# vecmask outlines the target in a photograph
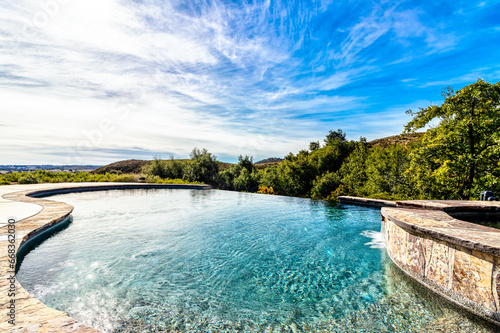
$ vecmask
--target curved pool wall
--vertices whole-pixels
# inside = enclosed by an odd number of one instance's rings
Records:
[[[68,227],[73,220],[71,215],[66,217],[62,220],[36,233],[34,236],[30,237],[25,241],[23,241],[17,250],[16,257],[16,262],[15,271],[17,275],[17,273],[24,258],[31,250],[40,244],[45,240],[50,237],[54,234]]]
[[[19,259],[35,243],[42,241],[58,229],[62,228],[70,222],[70,215],[73,210],[72,206],[62,202],[44,199],[42,197],[57,194],[78,192],[129,189],[191,189],[206,190],[212,188],[207,185],[116,183],[65,183],[61,184],[11,185],[0,187],[0,194],[4,193],[0,202],[3,211],[13,208],[12,202],[20,202],[42,206],[41,210],[35,215],[17,220],[14,224],[15,230],[15,246]],[[50,308],[26,292],[15,278],[15,268],[9,265],[8,249],[10,244],[8,239],[9,227],[6,221],[2,221],[0,240],[0,300],[3,320],[0,321],[0,332],[35,332],[39,331],[54,332],[100,332],[95,329],[85,325],[70,317],[64,312]],[[11,209],[9,213],[23,214],[17,206],[16,209]]]
[[[459,306],[495,324],[500,326],[500,279],[499,268],[500,246],[500,230],[486,226],[461,220],[457,218],[486,215],[497,216],[500,212],[499,202],[461,201],[397,201],[397,208],[389,207],[382,208],[383,230],[387,252],[394,264],[411,277],[433,291]]]

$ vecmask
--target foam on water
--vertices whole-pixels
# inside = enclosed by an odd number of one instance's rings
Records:
[[[371,230],[364,230],[360,235],[364,237],[371,238],[371,241],[364,244],[365,245],[375,249],[385,249],[385,245],[384,234],[381,232],[379,232]]]

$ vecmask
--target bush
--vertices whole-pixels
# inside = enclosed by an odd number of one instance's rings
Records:
[[[263,186],[265,187],[259,187],[257,193],[262,194],[274,195],[278,193],[275,193],[273,187],[267,187]]]
[[[316,199],[324,199],[330,196],[332,192],[336,190],[339,186],[341,182],[340,183],[340,178],[337,173],[329,172],[318,177],[314,182],[313,187],[311,191],[311,198]]]
[[[191,154],[191,160],[186,166],[184,170],[184,179],[185,179],[191,182],[200,182],[210,184],[214,184],[217,179],[219,171],[219,163],[214,155],[208,152],[206,149],[200,150],[198,148],[194,148]]]
[[[325,200],[330,201],[338,201],[338,197],[341,196],[351,195],[350,194],[349,189],[345,186],[343,185],[339,185],[339,186],[335,191],[331,192],[331,194],[325,198]]]
[[[121,175],[114,176],[112,179],[113,182],[135,182],[135,176],[132,174],[119,174]]]
[[[37,184],[41,182],[39,178],[35,177],[33,174],[29,173],[19,179],[18,182],[20,184]]]

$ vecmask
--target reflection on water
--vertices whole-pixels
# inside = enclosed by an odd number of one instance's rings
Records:
[[[151,331],[158,332],[174,330],[198,332],[200,331],[215,332],[347,332],[452,332],[462,332],[489,333],[498,332],[498,328],[462,310],[431,292],[411,279],[391,263],[384,251],[380,255],[383,263],[385,297],[374,303],[368,294],[364,294],[367,306],[361,309],[344,311],[341,318],[318,318],[313,322],[304,323],[293,319],[286,323],[276,323],[260,325],[250,321],[232,321],[224,320],[218,317],[210,317],[186,307],[176,308],[169,306],[144,306],[137,309],[127,320],[123,320],[115,332],[135,332],[138,327],[146,327]],[[343,294],[338,294],[339,306],[347,300],[341,300]]]
[[[470,318],[423,290],[395,268],[385,254],[380,227],[380,210],[350,206],[333,206],[321,201],[221,191],[157,190],[133,190],[60,195],[55,198],[75,205],[74,220],[70,227],[44,242],[28,255],[23,262],[18,277],[25,288],[48,305],[67,312],[72,316],[90,325],[111,332],[154,332],[171,331],[204,332],[389,332],[452,332],[460,326],[470,332],[489,332],[488,328],[475,318]]]
[[[466,211],[464,212],[453,212],[447,213],[452,217],[457,219],[481,225],[495,228],[500,229],[500,213],[496,212],[478,211]]]

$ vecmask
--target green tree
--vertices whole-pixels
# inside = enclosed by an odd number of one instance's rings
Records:
[[[157,176],[163,179],[168,177],[167,172],[166,164],[165,161],[161,160],[161,158],[157,156],[154,156],[154,160],[148,165],[144,166],[143,171],[145,174],[153,176]]]
[[[333,143],[315,151],[310,154],[308,159],[315,169],[317,174],[323,174],[329,172],[334,172],[338,170],[341,166],[346,157],[349,155],[351,148],[351,143],[345,142],[338,142]]]
[[[320,149],[320,145],[319,141],[314,141],[316,142],[310,142],[309,146],[309,150],[312,152],[316,151],[316,150]]]
[[[468,199],[477,195],[481,189],[499,190],[497,179],[499,173],[500,147],[500,81],[493,85],[480,79],[456,92],[449,88],[442,93],[446,100],[441,106],[432,105],[415,113],[410,110],[406,112],[414,117],[405,127],[405,133],[413,132],[424,127],[437,118],[440,123],[435,127],[430,129],[424,134],[421,146],[412,153],[409,172],[413,174],[416,184],[432,193],[422,193],[421,197],[431,196],[449,199],[453,198]]]
[[[196,182],[203,182],[209,184],[213,184],[216,180],[219,170],[219,163],[217,160],[216,156],[210,153],[205,149],[194,148],[190,155],[191,161],[186,165],[185,170],[184,178],[189,181]]]
[[[260,186],[271,187],[278,193],[282,195],[295,196],[303,197],[304,196],[308,196],[313,182],[316,177],[316,172],[315,167],[310,160],[310,155],[308,151],[302,150],[296,155],[288,154],[280,165],[274,167],[270,167],[261,174],[261,179]]]
[[[330,144],[337,142],[346,142],[346,133],[344,132],[340,129],[339,129],[336,131],[330,130],[325,139],[325,144],[329,145]]]
[[[168,178],[173,179],[182,179],[184,175],[184,170],[182,162],[178,160],[174,159],[174,157],[170,155],[170,159],[166,164],[166,173]]]
[[[249,173],[253,173],[251,172],[255,171],[255,166],[253,163],[253,157],[247,155],[246,154],[244,158],[242,155],[239,155],[238,160],[238,164],[241,168],[245,168]]]
[[[362,138],[358,143],[357,141],[355,148],[350,155],[346,158],[339,171],[342,180],[341,181],[343,185],[347,188],[348,192],[354,195],[361,196],[365,194],[363,190],[367,180],[366,169],[366,161],[368,154],[368,148],[366,139]]]
[[[227,169],[220,172],[217,179],[216,184],[218,188],[226,190],[232,190],[254,192],[258,190],[258,184],[259,174],[253,163],[253,157],[239,155],[238,160],[238,164],[234,165]]]
[[[294,157],[289,159],[286,159],[280,164],[278,169],[280,173],[280,180],[279,184],[271,184],[272,187],[278,189],[279,193],[285,195],[302,197],[304,196],[308,196],[313,182],[316,177],[316,171],[314,165],[311,164],[308,153],[307,151],[302,151]]]
[[[409,166],[409,149],[402,145],[393,145],[386,148],[375,147],[371,149],[366,161],[366,174],[367,178],[365,186],[365,192],[368,196],[383,199],[396,200],[406,199],[410,198],[412,192],[412,188],[409,182],[407,170]]]
[[[184,169],[183,165],[179,160],[175,160],[173,156],[170,157],[170,160],[166,161],[167,160],[162,160],[158,157],[155,156],[153,161],[149,165],[144,166],[142,171],[147,175],[160,177],[162,179],[170,178],[171,179],[182,179],[184,175]]]
[[[327,172],[327,173],[320,175],[319,174],[313,184],[313,187],[311,191],[311,198],[316,199],[325,199],[332,195],[332,191],[333,192],[341,185],[341,181],[339,175],[335,172]]]
[[[337,132],[330,131],[324,140],[327,144],[323,147],[312,152],[309,156],[310,163],[315,166],[317,175],[321,175],[330,172],[335,172],[340,169],[341,166],[344,161],[355,148],[355,142],[346,140],[346,134],[340,128]]]
[[[272,187],[275,194],[287,195],[283,192],[286,186],[284,178],[281,172],[281,168],[278,166],[269,166],[260,172],[260,186],[269,188]]]
[[[314,142],[310,143],[310,150],[301,150],[295,155],[292,153],[288,154],[280,165],[276,167],[267,169],[261,173],[260,185],[266,187],[272,187],[278,193],[282,195],[295,196],[303,197],[312,195],[317,198],[328,196],[335,190],[338,184],[336,179],[333,175],[340,169],[343,162],[355,146],[354,142],[346,140],[346,134],[340,129],[337,131],[330,131],[325,140],[326,145],[319,149],[319,142]],[[314,193],[310,192],[314,189]]]
[[[237,191],[255,192],[258,190],[259,180],[259,175],[256,170],[249,172],[247,168],[242,168],[238,176],[234,178],[233,185],[234,189]]]

